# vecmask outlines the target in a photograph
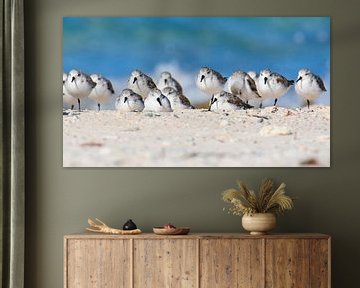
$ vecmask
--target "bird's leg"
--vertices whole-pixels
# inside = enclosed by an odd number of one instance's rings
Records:
[[[214,100],[213,98],[210,108],[209,106],[209,111],[212,111],[210,109],[215,102],[217,102],[218,99],[216,97]],[[217,106],[218,108],[218,105]]]
[[[263,106],[263,103],[261,102],[259,106],[260,110]]]
[[[79,113],[81,111],[80,100],[78,97],[78,105]]]
[[[308,111],[310,108],[310,102],[311,101],[307,100]]]
[[[98,103],[98,113],[100,110],[100,103]]]
[[[211,107],[213,103],[213,101],[214,95],[212,95],[212,97],[210,101],[208,111],[211,111]]]
[[[74,109],[74,105],[71,105],[71,110],[73,110]]]
[[[274,102],[274,106],[276,106],[278,99],[276,98]]]

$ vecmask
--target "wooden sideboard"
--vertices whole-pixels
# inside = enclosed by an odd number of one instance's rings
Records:
[[[153,234],[144,234],[133,236],[121,236],[90,234],[65,235],[64,242],[64,288],[168,288],[172,287],[191,288],[234,288],[238,287],[245,288],[327,288],[331,286],[330,237],[322,234],[274,234],[262,236],[252,236],[245,234],[192,234],[184,236],[160,236]]]

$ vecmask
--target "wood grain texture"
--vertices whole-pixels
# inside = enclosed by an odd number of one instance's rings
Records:
[[[131,287],[131,257],[130,240],[71,240],[67,239],[67,270],[65,284],[65,288],[104,288],[127,288]]]
[[[137,271],[134,275],[134,288],[141,288],[166,287],[173,288],[178,287],[197,288],[197,241],[192,239],[169,239],[134,240],[134,271]]]
[[[330,287],[326,284],[328,284],[330,269],[330,261],[329,256],[330,254],[328,241],[323,239],[315,239],[310,241],[310,287],[313,288],[325,288]]]
[[[261,239],[213,239],[205,240],[205,239],[201,241],[200,248],[200,287],[227,288],[235,288],[239,287],[254,288],[258,288],[263,287],[264,281],[262,273],[264,264],[263,259],[263,247]]]
[[[276,239],[266,239],[265,268],[266,266],[266,287],[281,288],[300,288],[309,287],[310,279],[309,271],[310,269],[310,253],[309,248],[310,241],[305,239],[290,239],[286,240],[282,239],[274,240]]]
[[[69,235],[64,238],[64,288],[100,287],[133,288],[161,287],[210,288],[234,288],[238,287],[245,288],[289,288],[327,288],[331,287],[331,240],[329,236],[321,234],[306,234],[272,235],[252,236],[241,234],[207,234],[203,233],[181,236],[160,236],[149,234],[126,236],[100,235]]]

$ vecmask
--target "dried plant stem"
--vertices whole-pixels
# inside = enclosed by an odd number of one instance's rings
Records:
[[[124,230],[112,228],[106,225],[105,223],[98,219],[96,218],[95,220],[97,221],[94,221],[90,218],[88,218],[88,221],[89,225],[93,228],[86,228],[87,231],[102,233],[106,234],[125,235],[133,235],[142,233],[143,232],[139,229],[131,230]]]
[[[230,203],[231,207],[229,208],[229,212],[235,215],[241,215],[245,214],[247,215],[257,213],[266,213],[283,214],[287,210],[291,210],[294,205],[293,198],[284,194],[286,185],[283,182],[274,192],[273,187],[273,181],[269,179],[264,179],[261,183],[258,195],[252,190],[249,190],[243,182],[237,180],[238,189],[231,188],[223,192],[222,197],[224,201]]]

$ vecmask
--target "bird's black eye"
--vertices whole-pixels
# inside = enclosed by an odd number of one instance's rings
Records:
[[[210,71],[207,71],[207,74],[210,74]]]
[[[78,73],[77,76],[80,76],[80,73]]]
[[[98,78],[98,80],[101,80],[101,78]]]

